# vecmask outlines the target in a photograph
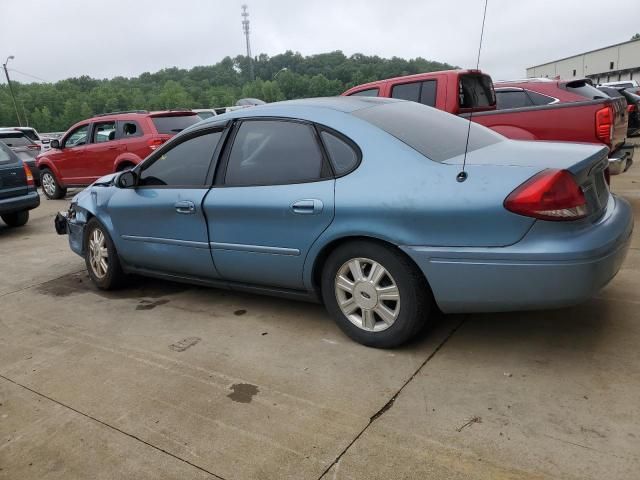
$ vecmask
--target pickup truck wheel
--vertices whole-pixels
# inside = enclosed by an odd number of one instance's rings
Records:
[[[17,212],[9,214],[1,215],[0,217],[8,226],[13,227],[19,227],[24,225],[28,222],[29,216],[29,211],[20,211],[22,212]]]
[[[97,287],[102,290],[111,290],[119,288],[124,282],[125,275],[121,267],[118,255],[114,245],[105,227],[97,220],[93,218],[87,224],[85,228],[84,251],[85,261],[89,276]]]
[[[67,189],[60,186],[53,173],[48,169],[41,170],[40,181],[44,193],[47,198],[52,199],[60,199],[64,197],[67,193]]]
[[[364,345],[381,348],[392,348],[400,345],[415,336],[430,320],[433,303],[429,288],[420,272],[410,259],[394,249],[374,242],[364,241],[356,241],[342,245],[330,254],[325,263],[322,273],[322,296],[327,309],[341,329],[354,340]]]

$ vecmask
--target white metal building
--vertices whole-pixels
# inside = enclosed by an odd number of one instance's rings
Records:
[[[527,68],[527,77],[545,77],[552,78],[558,76],[564,79],[589,77],[596,83],[635,79],[640,82],[640,38],[602,48],[543,64]]]

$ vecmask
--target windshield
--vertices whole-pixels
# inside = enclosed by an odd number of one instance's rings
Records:
[[[431,160],[439,163],[464,153],[467,137],[469,131],[469,142],[468,151],[476,150],[504,140],[504,137],[484,127],[464,119],[415,102],[405,101],[400,101],[354,111],[352,114],[378,127],[397,138]]]
[[[173,135],[194,124],[199,122],[201,120],[199,116],[195,114],[191,115],[167,116],[152,117],[152,120],[159,134],[168,134]]]

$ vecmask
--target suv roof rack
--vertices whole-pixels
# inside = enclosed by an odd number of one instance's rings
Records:
[[[94,117],[100,117],[119,114],[146,114],[150,113],[146,110],[130,110],[126,111],[118,111],[99,114],[94,115]]]

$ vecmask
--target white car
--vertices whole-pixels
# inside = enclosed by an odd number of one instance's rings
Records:
[[[610,87],[625,88],[640,88],[640,85],[637,80],[625,80],[627,81],[622,81],[608,82],[600,84],[599,86]]]
[[[39,133],[32,127],[2,127],[3,130],[8,129],[6,130],[20,131],[24,133],[26,137],[27,137],[35,143],[41,146],[41,152],[48,150],[50,147],[50,139],[46,138],[40,137]]]

